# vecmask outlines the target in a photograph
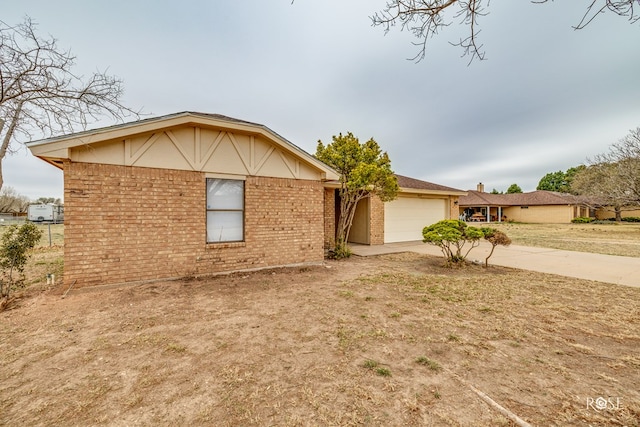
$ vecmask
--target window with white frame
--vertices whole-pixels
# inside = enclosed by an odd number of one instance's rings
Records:
[[[227,179],[207,178],[207,195],[206,199],[207,211],[207,243],[222,242],[238,242],[244,240],[244,181]]]

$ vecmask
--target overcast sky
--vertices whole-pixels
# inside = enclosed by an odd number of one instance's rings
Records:
[[[78,57],[76,73],[85,74],[104,69],[125,81],[125,103],[155,116],[183,111],[216,113],[263,124],[312,154],[319,139],[330,143],[332,135],[351,131],[363,141],[372,137],[389,153],[396,173],[465,190],[482,181],[488,191],[494,188],[503,191],[513,182],[531,192],[544,174],[582,164],[640,125],[640,27],[614,15],[603,15],[583,30],[573,31],[589,1],[556,2],[536,5],[526,1],[491,1],[489,15],[480,19],[482,41],[488,60],[468,65],[468,58],[460,58],[461,50],[448,44],[466,36],[469,28],[454,24],[429,42],[426,58],[418,64],[407,59],[417,54],[411,35],[396,29],[385,35],[382,29],[372,27],[369,16],[384,7],[385,0],[294,0],[194,1],[152,1],[112,0],[108,2],[26,0],[3,3],[0,19],[11,25],[21,22],[26,14],[39,24],[39,34],[57,37],[60,48],[69,49]],[[62,172],[22,151],[4,160],[5,183],[25,195],[63,197]]]

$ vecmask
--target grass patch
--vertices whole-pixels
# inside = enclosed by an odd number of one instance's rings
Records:
[[[387,368],[383,367],[379,367],[375,369],[376,374],[380,375],[378,376],[388,377],[392,376],[391,371]]]
[[[377,366],[378,368],[378,362],[375,362],[377,361],[370,359],[368,359],[363,362],[363,367],[371,370],[376,368]]]
[[[433,360],[428,358],[425,356],[419,356],[415,361],[419,364],[425,366],[431,370],[435,372],[439,372],[443,369],[439,363]]]
[[[362,366],[367,369],[374,372],[379,376],[388,377],[392,376],[390,369],[381,366],[380,367],[378,362],[374,360],[370,359],[367,359],[363,362]]]

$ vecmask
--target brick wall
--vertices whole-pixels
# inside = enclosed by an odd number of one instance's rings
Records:
[[[326,188],[324,191],[324,247],[326,250],[333,249],[335,245],[336,210],[335,193],[336,190],[331,188]]]
[[[379,245],[384,244],[384,204],[379,197],[372,195],[370,198],[370,245]]]
[[[248,176],[245,185],[245,242],[206,244],[205,175],[199,172],[130,167],[65,161],[65,283],[77,287],[140,281],[309,262],[323,261],[323,243],[324,191],[321,182]]]

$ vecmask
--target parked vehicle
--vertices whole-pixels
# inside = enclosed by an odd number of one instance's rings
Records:
[[[28,213],[27,220],[34,222],[39,222],[62,223],[64,220],[64,206],[60,205],[50,204],[33,204],[28,206]]]

